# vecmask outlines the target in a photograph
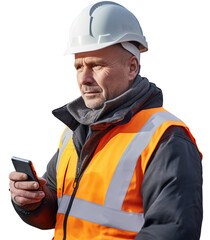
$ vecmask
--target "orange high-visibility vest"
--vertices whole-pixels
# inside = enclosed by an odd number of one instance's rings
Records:
[[[82,176],[70,211],[67,218],[66,225],[66,240],[73,240],[77,239],[88,240],[134,239],[137,234],[141,229],[144,223],[143,201],[141,195],[141,187],[147,164],[160,139],[168,127],[173,125],[185,127],[193,141],[195,141],[185,124],[176,117],[162,108],[155,108],[153,109],[143,110],[136,114],[127,124],[116,126],[106,134],[100,141],[90,162]],[[57,172],[57,188],[58,208],[54,239],[59,240],[63,239],[64,231],[64,219],[74,188],[74,183],[76,172],[78,156],[74,147],[69,128],[67,128],[64,133],[60,145],[60,151],[58,159]]]

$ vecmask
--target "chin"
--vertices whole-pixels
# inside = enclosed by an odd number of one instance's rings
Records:
[[[92,103],[88,101],[86,101],[85,104],[87,108],[94,109],[99,109],[103,107],[104,103],[105,102],[95,102],[93,103],[92,101]]]

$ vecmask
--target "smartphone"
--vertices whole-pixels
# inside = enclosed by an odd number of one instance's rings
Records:
[[[17,172],[21,172],[27,174],[28,176],[27,182],[28,181],[35,181],[40,182],[38,181],[38,177],[37,175],[34,167],[32,161],[16,157],[12,157],[11,159],[15,168],[15,169]]]

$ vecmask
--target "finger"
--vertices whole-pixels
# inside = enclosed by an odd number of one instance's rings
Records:
[[[32,199],[25,198],[23,197],[15,196],[15,199],[14,197],[13,202],[19,206],[23,207],[23,206],[36,203],[40,202],[40,200]]]
[[[18,181],[20,182],[16,181],[18,182],[14,182],[14,186],[16,189],[25,190],[35,190],[39,189],[39,183],[34,181],[22,181],[24,182]]]
[[[16,194],[18,194],[13,197],[13,200],[17,205],[22,206],[35,203],[39,202],[45,197],[45,193],[42,191],[35,191],[37,192],[28,191],[18,190]]]
[[[15,172],[11,172],[9,175],[9,179],[13,181],[23,181],[28,179],[28,178],[27,174],[18,172],[13,171]]]
[[[18,196],[30,199],[39,200],[39,201],[43,199],[45,197],[45,193],[42,191],[28,191],[20,190],[20,191],[18,195]]]

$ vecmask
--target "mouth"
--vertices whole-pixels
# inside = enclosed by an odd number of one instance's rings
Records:
[[[101,89],[97,87],[91,87],[83,86],[85,87],[81,87],[83,88],[81,89],[83,94],[85,95],[89,95],[98,94],[102,92],[102,89]]]
[[[86,92],[82,93],[86,96],[92,96],[102,93],[98,91],[93,92],[91,91]]]

